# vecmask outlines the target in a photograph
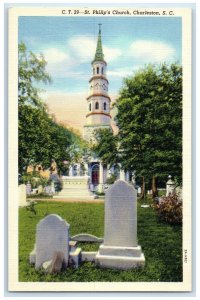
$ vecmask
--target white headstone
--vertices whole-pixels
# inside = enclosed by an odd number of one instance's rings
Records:
[[[69,249],[69,229],[70,225],[64,220],[59,216],[54,214],[50,214],[39,222],[37,226],[36,233],[36,263],[35,267],[37,268],[41,267],[44,262],[48,261],[53,259],[55,252],[63,252],[64,256],[64,261],[66,266],[68,265]]]
[[[166,196],[170,196],[171,195],[172,197],[175,193],[175,182],[170,178],[173,176],[169,175],[168,178],[168,180],[166,184]]]
[[[96,256],[96,262],[99,266],[120,269],[129,269],[144,265],[145,259],[140,247],[137,242],[137,193],[133,186],[121,180],[117,180],[106,192],[105,203],[105,215],[104,238],[104,243],[100,245],[99,250]]]
[[[19,184],[18,191],[18,200],[19,206],[27,206],[26,195],[26,186],[25,184],[21,184],[20,186]]]
[[[43,191],[43,187],[44,186],[40,185],[38,187],[38,194],[42,193]]]
[[[31,184],[29,183],[27,183],[26,188],[26,194],[30,195],[32,190]]]
[[[141,187],[138,187],[138,191],[137,189],[138,194],[141,194]]]

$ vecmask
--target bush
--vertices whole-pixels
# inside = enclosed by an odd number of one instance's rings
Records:
[[[28,182],[30,183],[32,188],[36,188],[40,185],[44,186],[42,187],[46,186],[46,185],[51,183],[51,179],[45,178],[42,177],[39,173],[34,171],[33,173],[27,173],[22,176],[21,177],[21,183],[27,184]]]
[[[111,175],[108,179],[107,177],[106,183],[108,184],[112,184],[116,181],[117,177],[116,175],[112,174]]]
[[[32,199],[37,198],[35,199],[40,198],[45,198],[49,199],[50,198],[54,198],[52,197],[54,196],[43,193],[39,193],[41,194],[33,194],[27,195],[28,200],[29,199],[30,199],[34,198]]]
[[[26,206],[26,210],[31,212],[35,214],[36,216],[37,212],[35,208],[35,206],[37,203],[38,202],[30,201],[28,206]]]
[[[159,219],[167,223],[175,225],[180,224],[182,224],[182,201],[179,200],[177,195],[172,195],[174,196],[162,197],[160,203],[155,206],[158,212]]]

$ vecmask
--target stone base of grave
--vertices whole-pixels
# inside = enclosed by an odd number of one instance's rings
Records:
[[[139,267],[143,267],[145,264],[145,258],[140,246],[134,247],[125,247],[111,246],[107,246],[102,244],[101,246],[100,244],[99,250],[96,256],[95,261],[97,265],[103,268],[109,268],[120,269],[125,270]]]
[[[74,266],[74,268],[78,268],[81,262],[81,253],[82,249],[81,248],[77,248],[77,241],[69,241],[69,258],[70,264]]]
[[[70,199],[74,198],[87,199],[94,199],[94,194],[92,194],[89,190],[88,183],[89,177],[87,176],[63,176],[62,179],[63,188],[58,194],[53,196],[54,199]]]

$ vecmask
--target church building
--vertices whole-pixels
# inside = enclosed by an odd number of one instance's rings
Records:
[[[101,34],[101,24],[99,24],[99,29],[96,50],[94,58],[91,64],[92,68],[91,77],[89,81],[89,94],[86,100],[87,102],[87,106],[86,121],[83,130],[83,138],[90,143],[94,142],[95,138],[94,133],[96,129],[107,128],[113,131],[111,125],[111,116],[110,114],[111,100],[108,93],[108,87],[109,83],[106,74],[107,64],[104,58]],[[75,163],[69,167],[69,174],[66,176],[62,176],[63,186],[63,190],[56,198],[69,195],[69,190],[74,190],[70,195],[71,197],[77,193],[77,186],[80,190],[81,194],[86,196],[86,186],[88,191],[92,192],[96,191],[100,192],[104,192],[107,187],[107,180],[113,173],[117,179],[129,181],[129,172],[125,172],[120,168],[120,164],[118,164],[111,166],[104,165],[100,159],[93,154],[87,160],[83,158],[81,163]]]

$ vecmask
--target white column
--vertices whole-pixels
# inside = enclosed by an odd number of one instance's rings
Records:
[[[103,192],[103,165],[100,161],[99,166],[99,187],[98,188],[99,192]]]
[[[84,165],[85,171],[84,172],[84,176],[88,176],[89,175],[88,172],[88,164],[86,162]]]
[[[125,180],[125,174],[124,170],[120,169],[120,180]]]
[[[80,163],[78,163],[77,166],[77,176],[80,176]]]
[[[129,171],[126,171],[125,178],[126,181],[129,182]]]
[[[70,166],[69,169],[69,176],[73,176],[73,166]]]
[[[110,170],[111,166],[109,165],[107,165],[107,171],[106,175],[107,179],[111,177],[111,168]]]

